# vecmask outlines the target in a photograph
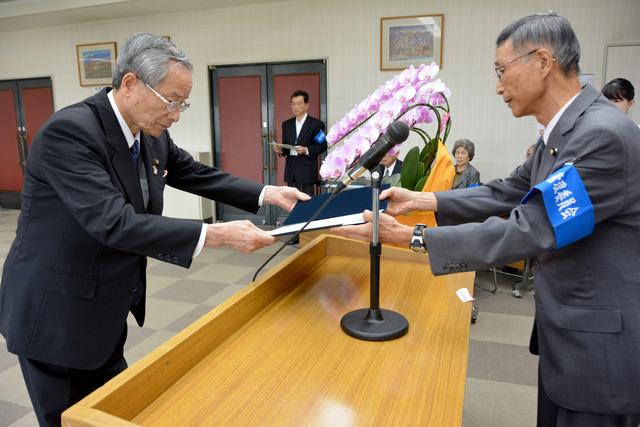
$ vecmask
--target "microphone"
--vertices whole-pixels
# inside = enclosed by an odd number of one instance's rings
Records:
[[[341,191],[349,185],[359,177],[366,171],[377,165],[388,151],[394,146],[403,142],[409,137],[409,128],[405,123],[398,121],[394,121],[388,127],[386,131],[371,147],[368,151],[361,155],[356,164],[347,172],[334,192],[336,193]]]

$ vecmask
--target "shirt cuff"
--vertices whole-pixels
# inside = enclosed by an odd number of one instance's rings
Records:
[[[201,234],[199,238],[198,242],[193,254],[192,258],[196,258],[201,252],[204,246],[206,235],[208,225],[207,223],[203,223],[202,225]]]
[[[261,207],[263,205],[263,201],[267,186],[264,186],[259,196],[258,203],[259,206]]]

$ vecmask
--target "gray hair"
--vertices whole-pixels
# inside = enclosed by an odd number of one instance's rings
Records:
[[[552,12],[548,12],[531,15],[518,19],[505,28],[499,35],[496,42],[496,47],[511,39],[514,50],[521,51],[532,46],[544,46],[550,49],[563,72],[566,76],[572,72],[579,73],[579,62],[581,54],[580,46],[575,33],[567,19]]]
[[[122,79],[125,74],[130,72],[152,87],[156,86],[163,80],[167,73],[169,65],[173,62],[177,62],[181,64],[189,70],[193,70],[193,66],[182,50],[178,48],[170,41],[164,38],[148,33],[136,33],[127,40],[121,50],[112,84],[113,88],[117,89],[121,86]]]
[[[454,144],[452,149],[452,153],[455,157],[455,153],[458,148],[464,148],[467,152],[469,156],[469,161],[473,160],[475,153],[475,146],[473,142],[468,139],[462,138],[463,139],[458,139]]]

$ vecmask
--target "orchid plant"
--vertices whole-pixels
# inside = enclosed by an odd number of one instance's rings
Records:
[[[423,148],[414,147],[406,154],[401,171],[401,185],[405,188],[418,191],[422,189],[429,175],[437,150],[438,141],[445,142],[448,136],[451,124],[449,103],[450,91],[440,79],[434,80],[439,70],[438,64],[433,63],[429,65],[422,64],[416,68],[411,66],[378,88],[369,96],[351,109],[349,113],[331,127],[326,137],[329,147],[333,147],[321,166],[320,174],[323,179],[339,178],[363,153],[365,153],[393,121],[400,120],[409,126],[411,130],[420,136],[425,144]],[[434,122],[438,125],[433,136],[420,126]],[[399,147],[391,148],[390,154],[397,154]]]

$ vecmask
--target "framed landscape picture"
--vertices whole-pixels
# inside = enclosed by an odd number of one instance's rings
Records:
[[[380,48],[380,70],[401,70],[412,64],[416,66],[422,63],[429,64],[435,61],[442,69],[442,55],[444,14],[397,17],[381,17],[380,30],[381,43]]]
[[[79,74],[80,86],[107,86],[111,85],[114,72],[115,71],[117,50],[115,42],[100,43],[76,45],[78,69]]]

